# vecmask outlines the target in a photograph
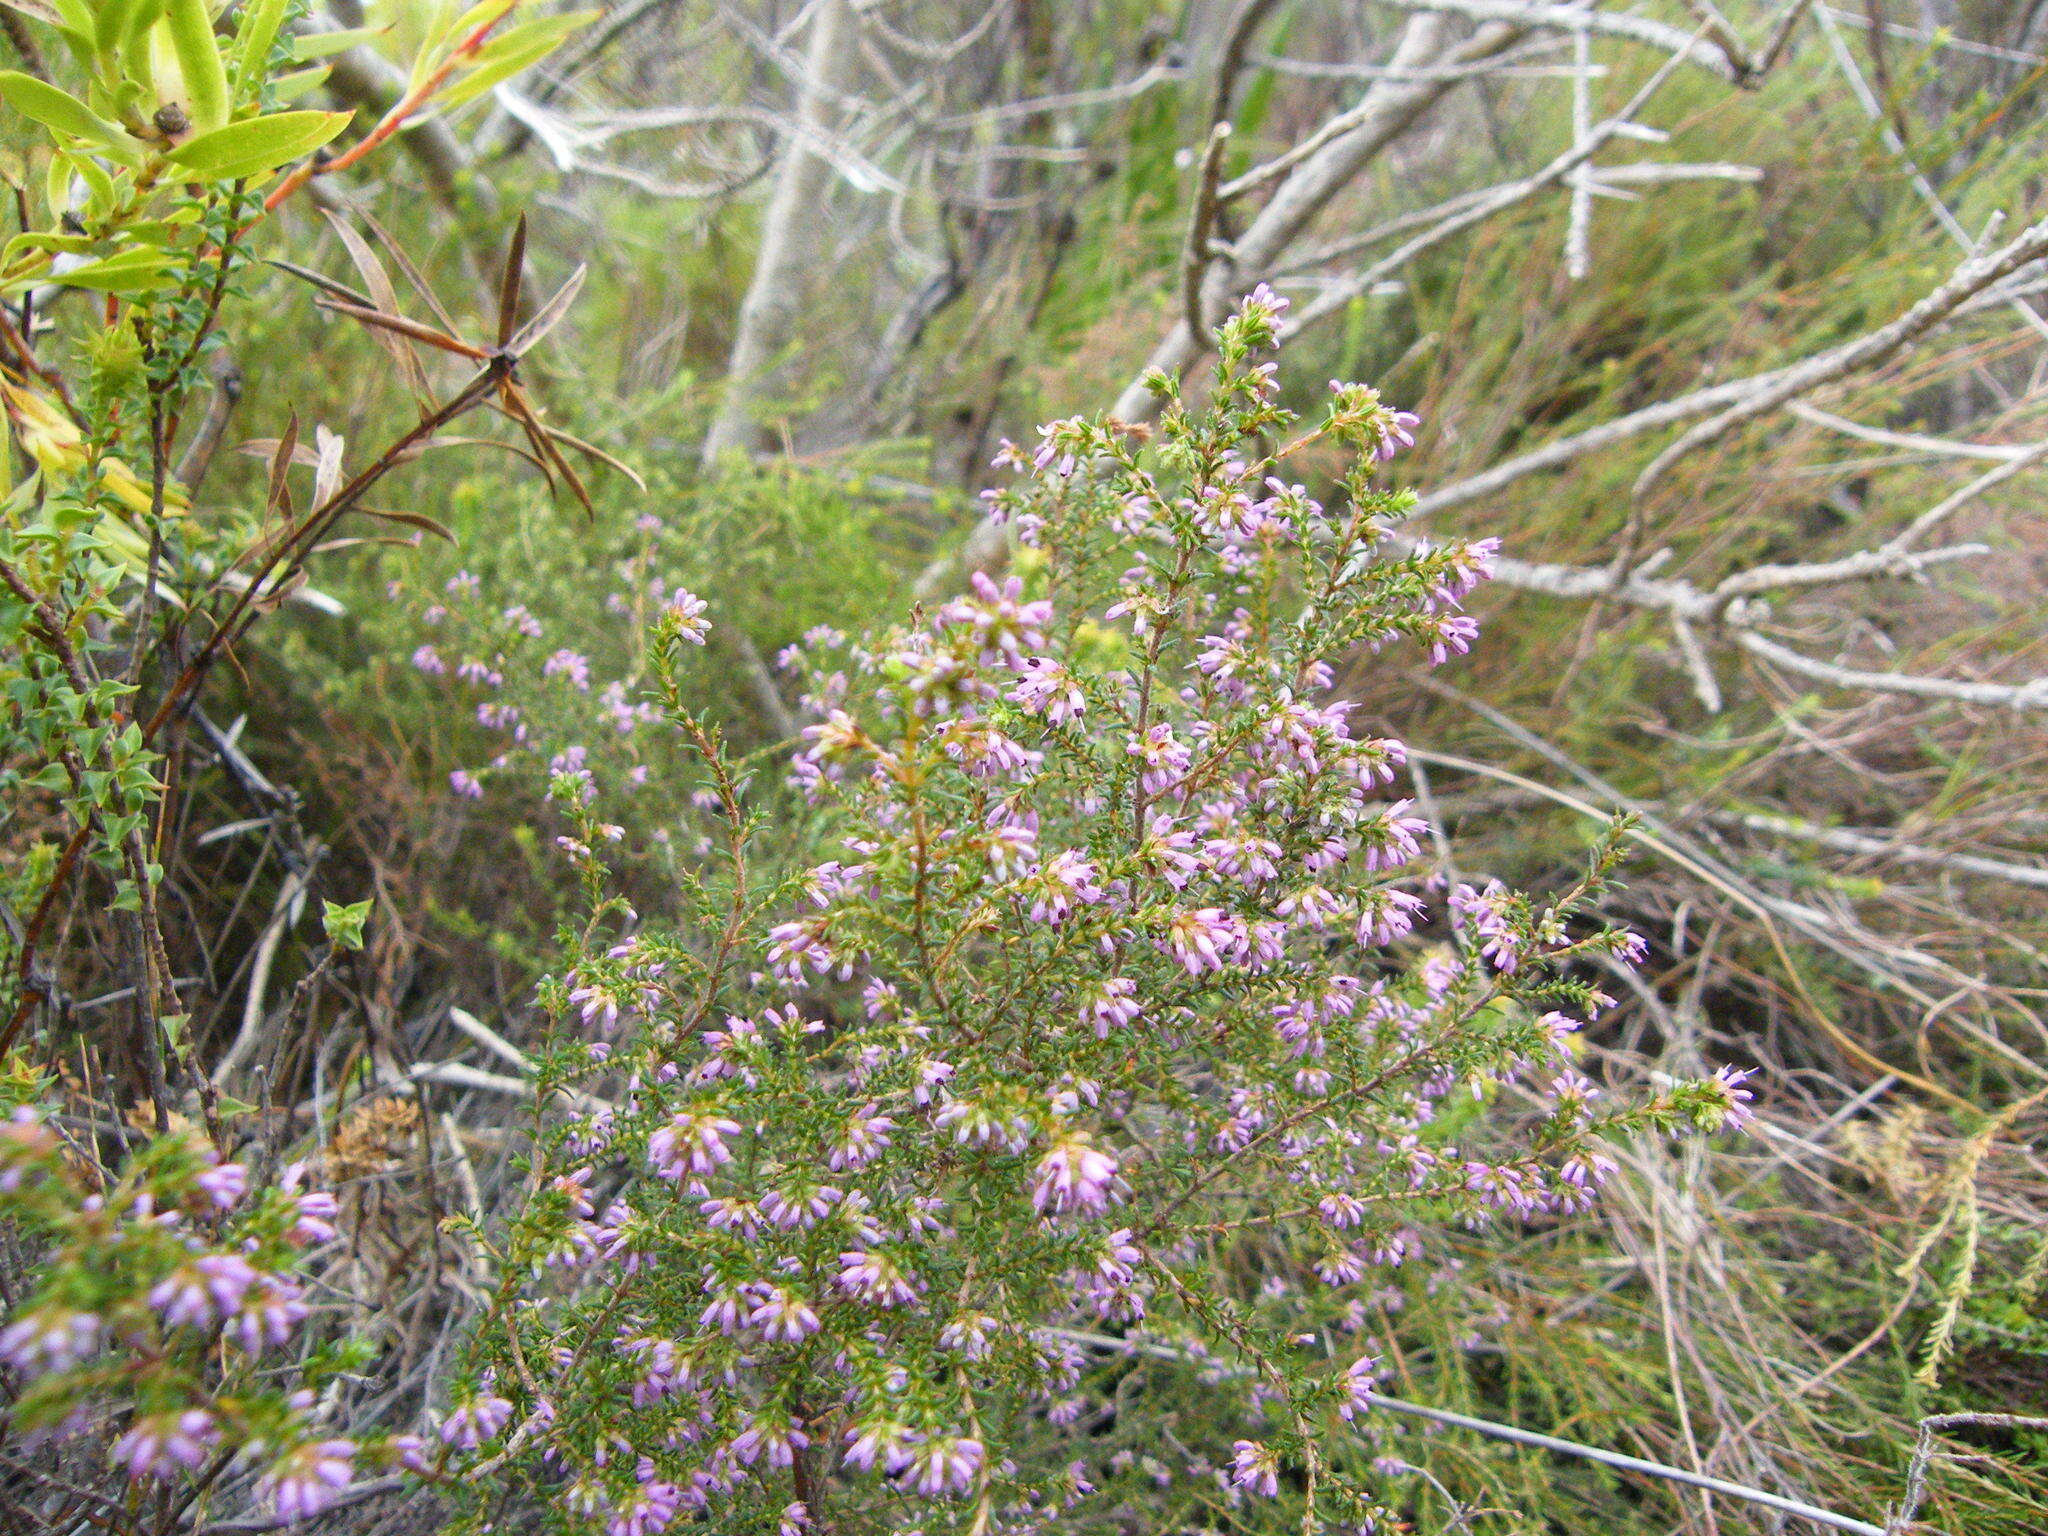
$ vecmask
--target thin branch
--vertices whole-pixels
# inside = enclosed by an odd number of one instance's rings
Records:
[[[1885,34],[1929,46],[2037,68],[2048,64],[2048,56],[1960,37],[1946,27],[1931,31],[1886,20],[1880,28]],[[1824,10],[1830,20],[1866,30],[1873,26],[1870,18],[1851,11],[1824,5]]]
[[[1943,284],[1886,325],[1856,340],[1791,365],[1729,408],[1691,428],[1657,455],[1638,477],[1630,493],[1637,508],[1680,460],[1738,427],[1848,373],[1881,363],[1945,321],[1963,302],[2048,254],[2048,219],[2033,224],[2001,248],[1967,258]]]
[[[1738,631],[1733,642],[1756,655],[1790,671],[1839,688],[1889,693],[2007,709],[2048,711],[2048,675],[2017,685],[1967,681],[1908,674],[1865,671],[1813,659],[1752,631]]]
[[[1288,174],[1244,232],[1233,242],[1229,258],[1211,268],[1203,297],[1203,312],[1214,313],[1227,301],[1234,286],[1278,270],[1287,251],[1344,187],[1456,84],[1452,78],[1411,81],[1378,80],[1366,94],[1372,110],[1360,114],[1357,127],[1326,144]],[[1389,62],[1398,70],[1463,65],[1494,57],[1520,40],[1520,29],[1504,24],[1487,25],[1461,43],[1444,46],[1444,23],[1436,16],[1420,15],[1410,18]],[[1144,421],[1158,405],[1144,381],[1152,370],[1183,371],[1205,353],[1209,340],[1180,319],[1170,329],[1116,400],[1110,414],[1125,421]]]
[[[393,1474],[352,1484],[328,1493],[322,1507],[324,1511],[340,1510],[386,1493],[397,1492],[413,1480],[404,1474]],[[301,1517],[296,1514],[277,1514],[214,1522],[200,1528],[195,1536],[245,1536],[282,1529],[297,1522]]]
[[[1571,95],[1572,145],[1578,160],[1570,174],[1572,188],[1565,245],[1566,274],[1574,282],[1582,281],[1591,274],[1591,226],[1594,183],[1588,163],[1592,152],[1591,31],[1584,19],[1572,31],[1574,70]],[[1590,18],[1590,6],[1582,14]]]
[[[1888,543],[1885,547],[1902,551],[1908,549],[1930,530],[1988,491],[2048,459],[2048,440],[2044,440],[1964,485],[1919,515]]]
[[[1945,457],[1979,459],[2003,462],[2027,459],[2041,450],[2027,445],[1985,444],[1959,441],[1868,426],[1826,411],[1803,401],[1795,401],[1787,407],[1790,413],[1813,424],[1874,444]]]
[[[1752,72],[1753,77],[1760,77],[1773,69],[1788,47],[1794,31],[1814,0],[1789,0],[1780,15],[1764,45],[1756,57]]]
[[[1502,184],[1458,208],[1435,226],[1414,237],[1363,270],[1331,284],[1281,326],[1283,335],[1292,335],[1337,312],[1425,250],[1554,184],[1572,177],[1610,138],[1642,131],[1631,120],[1672,75],[1678,65],[1675,55],[1652,75],[1618,113],[1590,129],[1577,143],[1546,165],[1520,181]]]
[[[1710,820],[1813,843],[1836,851],[1905,863],[1923,864],[2048,890],[2048,867],[2026,864],[1931,848],[1865,830],[1828,827],[1787,817],[1762,814],[1709,813]]]
[[[1644,1459],[1445,1410],[1374,1392],[1367,1400],[1371,1407],[1431,1420],[1491,1437],[1594,1461],[1623,1470],[1703,1488],[1863,1536],[1887,1536],[1883,1528],[1795,1499]],[[1171,1345],[1065,1328],[1043,1329],[1052,1336],[1116,1355],[1143,1355],[1237,1375],[1250,1374],[1246,1367],[1223,1366],[1211,1357],[1198,1357]]]
[[[1667,50],[1680,60],[1698,65],[1733,83],[1741,77],[1737,68],[1724,49],[1704,38],[1665,23],[1631,14],[1595,11],[1570,4],[1543,3],[1539,0],[1381,0],[1402,10],[1460,15],[1484,22],[1509,24],[1518,28],[1545,27],[1571,32],[1582,27],[1601,33],[1647,44]]]
[[[1945,231],[1965,251],[1974,254],[1978,244],[1951,211],[1937,189],[1915,161],[1909,149],[1892,126],[1880,101],[1857,65],[1836,22],[1836,12],[1822,4],[1814,12],[1838,68],[1867,119],[1877,126],[1884,146],[1907,167],[1911,185]],[[2014,297],[2009,302],[2038,335],[2048,340],[2048,322],[2023,299]]]
[[[1767,1507],[1822,1525],[1867,1536],[1887,1536],[1885,1528],[1802,1501],[1695,1472],[1491,1421],[1375,1393],[1369,1399],[1370,1404],[1400,1414],[1426,1419],[1496,1438],[1692,1486]]]
[[[1703,33],[1728,57],[1739,82],[1748,82],[1755,75],[1755,64],[1746,45],[1713,0],[1686,0],[1687,6],[1700,21]]]
[[[1213,256],[1211,241],[1219,205],[1218,180],[1232,131],[1229,122],[1216,122],[1211,129],[1197,173],[1195,196],[1182,257],[1182,293],[1185,321],[1191,332],[1201,335],[1210,324],[1204,314],[1203,283]]]

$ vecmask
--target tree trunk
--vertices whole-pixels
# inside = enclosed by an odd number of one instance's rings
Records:
[[[783,151],[764,218],[754,273],[739,313],[723,400],[702,447],[707,468],[729,453],[751,449],[757,429],[756,412],[767,395],[774,364],[787,345],[799,305],[801,281],[813,262],[830,168],[815,145],[830,130],[856,55],[847,0],[821,0],[811,27],[795,113],[796,124]]]

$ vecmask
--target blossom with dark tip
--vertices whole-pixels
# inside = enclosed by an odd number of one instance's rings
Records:
[[[1236,1486],[1268,1498],[1278,1496],[1278,1454],[1260,1442],[1249,1440],[1239,1440],[1234,1443],[1230,1480]]]

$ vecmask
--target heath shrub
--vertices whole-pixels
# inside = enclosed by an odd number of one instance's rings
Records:
[[[1374,479],[1415,423],[1363,386],[1339,385],[1311,428],[1280,407],[1272,353],[1283,302],[1262,287],[1223,325],[1212,396],[1196,411],[1164,377],[1158,431],[1074,418],[1000,457],[1017,481],[989,499],[1023,546],[1016,573],[855,644],[825,633],[782,657],[814,718],[791,768],[825,858],[793,882],[765,882],[748,776],[672,686],[679,648],[704,640],[704,604],[679,593],[655,627],[651,664],[703,768],[690,808],[717,848],[682,879],[680,926],[656,927],[607,894],[605,803],[574,770],[554,779],[593,910],[571,965],[542,989],[550,1016],[527,1204],[504,1231],[475,1231],[500,1277],[433,1452],[433,1475],[504,1491],[540,1485],[566,1525],[640,1536],[704,1515],[723,1530],[1020,1529],[1123,1518],[1173,1497],[1301,1525],[1374,1526],[1373,1467],[1350,1422],[1371,1408],[1377,1365],[1361,1298],[1448,1229],[1583,1210],[1616,1168],[1602,1141],[1639,1128],[1712,1130],[1746,1117],[1739,1072],[1608,1107],[1573,1066],[1572,1035],[1599,1006],[1594,960],[1634,961],[1642,943],[1585,915],[1620,847],[1617,828],[1569,890],[1536,897],[1489,885],[1428,892],[1417,867],[1430,830],[1401,795],[1403,743],[1365,732],[1330,687],[1340,659],[1403,648],[1443,661],[1475,638],[1459,602],[1488,572],[1493,540],[1388,547],[1407,500]],[[1198,1417],[1134,1389],[1140,1359],[1208,1384]],[[1311,447],[1356,459],[1327,506],[1287,475]],[[1538,1101],[1539,1114],[1487,1113],[1511,1082]],[[1301,1255],[1310,1284],[1272,1275],[1280,1254]]]

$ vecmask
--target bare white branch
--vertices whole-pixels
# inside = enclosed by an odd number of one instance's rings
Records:
[[[1931,848],[1902,840],[1896,835],[1856,829],[1827,827],[1787,817],[1761,814],[1717,814],[1712,820],[1809,842],[1842,852],[1906,863],[1923,864],[2048,890],[2048,867],[1987,858],[1981,856]]]
[[[2004,462],[2027,458],[2038,450],[2026,445],[1982,444],[1894,431],[1864,425],[1823,410],[1803,401],[1795,401],[1787,407],[1791,414],[1809,422],[1864,441],[1942,457],[1990,460]]]
[[[1949,318],[1964,301],[2048,254],[2048,220],[2041,220],[1998,249],[1968,257],[1944,283],[1891,322],[1853,341],[1806,359],[1778,372],[1775,378],[1725,410],[1687,430],[1647,465],[1632,487],[1632,499],[1639,504],[1681,459],[1738,427],[1844,375],[1884,361]]]
[[[1569,32],[1584,28],[1665,49],[1684,61],[1697,65],[1733,82],[1740,72],[1725,50],[1702,37],[1670,25],[1632,14],[1583,10],[1575,4],[1544,3],[1540,0],[1381,0],[1404,10],[1461,15],[1489,23],[1505,23],[1521,28],[1545,27]]]
[[[1889,693],[2015,710],[2048,710],[2048,676],[2015,685],[1862,670],[1813,659],[1752,631],[1737,631],[1733,637],[1736,644],[1785,670],[1843,689]]]

